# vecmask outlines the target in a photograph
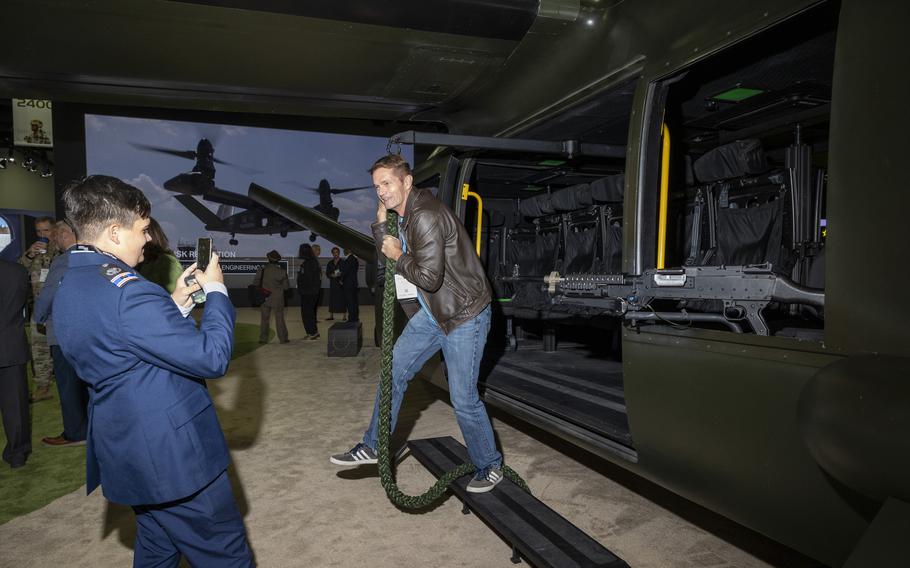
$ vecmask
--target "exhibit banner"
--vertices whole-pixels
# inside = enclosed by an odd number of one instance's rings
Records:
[[[38,147],[49,148],[53,146],[52,110],[52,101],[41,99],[12,99],[12,108],[14,144],[20,146]]]
[[[239,275],[246,274],[255,275],[259,269],[267,265],[269,261],[254,259],[244,259],[240,260],[219,260],[224,275]],[[277,263],[286,273],[289,273],[288,265],[288,261],[282,260]],[[194,261],[182,260],[180,262],[182,266],[187,267]]]

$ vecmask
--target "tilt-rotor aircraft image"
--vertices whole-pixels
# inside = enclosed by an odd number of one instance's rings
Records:
[[[136,148],[192,160],[196,163],[191,171],[179,174],[164,182],[164,188],[178,194],[175,198],[204,224],[207,231],[223,232],[231,235],[230,245],[238,244],[236,234],[265,235],[277,234],[285,238],[289,233],[303,230],[303,228],[243,195],[217,187],[215,182],[216,164],[237,168],[252,175],[260,172],[223,161],[215,157],[213,143],[206,138],[201,138],[195,150],[180,150],[137,143],[131,143]],[[213,212],[196,198],[219,204],[217,213]]]

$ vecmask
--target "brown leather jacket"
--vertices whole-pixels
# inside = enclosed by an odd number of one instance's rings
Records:
[[[417,286],[418,291],[443,331],[447,334],[460,324],[477,316],[491,301],[491,287],[469,236],[460,220],[427,189],[413,188],[408,196],[405,209],[406,214],[402,228],[406,236],[407,252],[400,257],[396,265],[396,272]],[[385,223],[372,223],[372,231],[377,247],[381,248],[382,240],[386,233]]]

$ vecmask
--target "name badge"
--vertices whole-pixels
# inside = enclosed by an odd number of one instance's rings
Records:
[[[39,282],[43,283],[46,281],[49,271],[49,269],[45,268],[44,268],[40,270],[39,278]]]
[[[400,300],[413,299],[417,299],[417,287],[399,274],[395,274],[396,297]]]

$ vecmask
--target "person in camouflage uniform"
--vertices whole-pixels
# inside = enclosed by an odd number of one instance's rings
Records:
[[[34,302],[41,290],[48,273],[51,262],[59,253],[53,238],[53,232],[54,220],[49,217],[40,217],[35,220],[35,227],[38,240],[29,247],[19,261],[29,272],[32,293],[28,303],[30,314]],[[33,402],[52,398],[50,387],[54,377],[53,364],[43,325],[32,324],[30,340],[31,344],[33,372],[35,388],[32,398]]]

